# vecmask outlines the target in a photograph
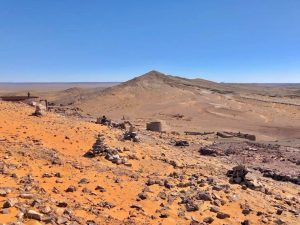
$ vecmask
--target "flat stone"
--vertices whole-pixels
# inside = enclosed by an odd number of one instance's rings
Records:
[[[34,197],[34,195],[30,193],[24,193],[20,195],[20,198],[27,199],[33,199]]]
[[[26,217],[30,219],[34,219],[40,221],[42,221],[43,217],[43,214],[37,212],[33,210],[29,210],[28,212],[27,210]]]

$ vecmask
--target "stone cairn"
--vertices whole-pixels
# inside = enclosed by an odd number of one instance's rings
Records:
[[[36,116],[40,116],[44,115],[45,111],[44,108],[46,107],[42,106],[44,105],[38,104],[35,106],[35,111],[32,115]]]
[[[130,140],[134,142],[139,142],[140,140],[140,139],[135,128],[131,125],[128,132],[127,130],[124,134],[123,139],[126,140]]]
[[[230,177],[230,182],[239,184],[246,181],[246,176],[249,171],[248,170],[245,166],[241,165],[239,165],[234,167],[233,167],[231,171],[230,169],[227,173],[227,176]]]
[[[96,142],[95,142],[90,150],[84,154],[84,157],[92,158],[98,156],[102,156],[109,161],[110,161],[113,163],[118,165],[123,164],[127,166],[131,166],[132,165],[128,162],[128,158],[127,157],[123,157],[119,154],[121,151],[117,149],[112,149],[107,146],[104,142],[104,138],[100,135],[99,135],[96,140]]]

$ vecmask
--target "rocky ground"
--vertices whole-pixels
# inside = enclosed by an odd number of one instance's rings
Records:
[[[248,167],[261,172],[264,176],[272,178],[279,181],[285,181],[294,183],[300,185],[300,149],[295,147],[283,146],[275,143],[271,144],[261,143],[246,141],[225,141],[223,140],[201,148],[200,150],[200,154],[204,155],[217,157],[226,161],[241,163],[248,166]]]
[[[295,175],[299,175],[299,152],[295,149],[284,149],[284,147],[265,146],[252,142],[222,143],[216,142],[215,135],[192,136],[175,133],[157,133],[138,129],[139,141],[123,140],[124,130],[97,124],[80,119],[48,112],[40,117],[32,116],[33,108],[21,103],[0,102],[0,213],[0,224],[169,224],[295,224],[299,224],[300,202],[300,186],[295,182],[274,181],[273,177],[264,176],[264,172],[256,168],[258,164],[265,169],[277,169],[281,172],[294,171]],[[186,140],[189,146],[175,146],[176,141]],[[202,154],[201,149],[211,150],[214,154]],[[234,149],[227,152],[223,149]],[[243,166],[236,167],[239,163]]]

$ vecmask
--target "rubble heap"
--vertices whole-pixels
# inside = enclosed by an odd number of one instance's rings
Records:
[[[118,153],[122,152],[118,149],[112,149],[107,146],[104,142],[104,140],[103,136],[99,135],[96,140],[96,142],[95,142],[90,150],[84,154],[84,157],[92,158],[98,156],[102,156],[109,161],[118,165],[123,164],[127,166],[131,166],[132,165],[128,162],[128,158],[127,157],[123,157]]]
[[[233,183],[239,184],[254,190],[258,190],[264,192],[266,192],[266,190],[263,186],[252,173],[248,173],[251,172],[243,165],[239,165],[232,168],[232,169],[227,171],[227,176],[230,177],[230,182]]]
[[[131,125],[128,132],[127,130],[124,134],[123,139],[125,140],[129,140],[135,142],[139,142],[140,140],[140,139],[135,128],[132,126]]]

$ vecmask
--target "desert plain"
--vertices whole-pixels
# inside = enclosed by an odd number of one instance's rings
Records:
[[[300,84],[240,84],[218,83],[201,79],[188,79],[181,77],[166,75],[157,71],[151,71],[130,81],[106,83],[1,84],[0,119],[0,224],[86,224],[90,225],[103,224],[192,224],[243,224],[300,224]],[[31,96],[24,101],[5,101],[5,96],[27,96],[29,91]],[[155,131],[146,129],[146,124],[154,121],[160,122],[162,128]],[[37,105],[45,103],[39,100],[48,100],[48,109],[43,108],[40,115],[34,114]],[[104,114],[107,119],[100,120]]]

